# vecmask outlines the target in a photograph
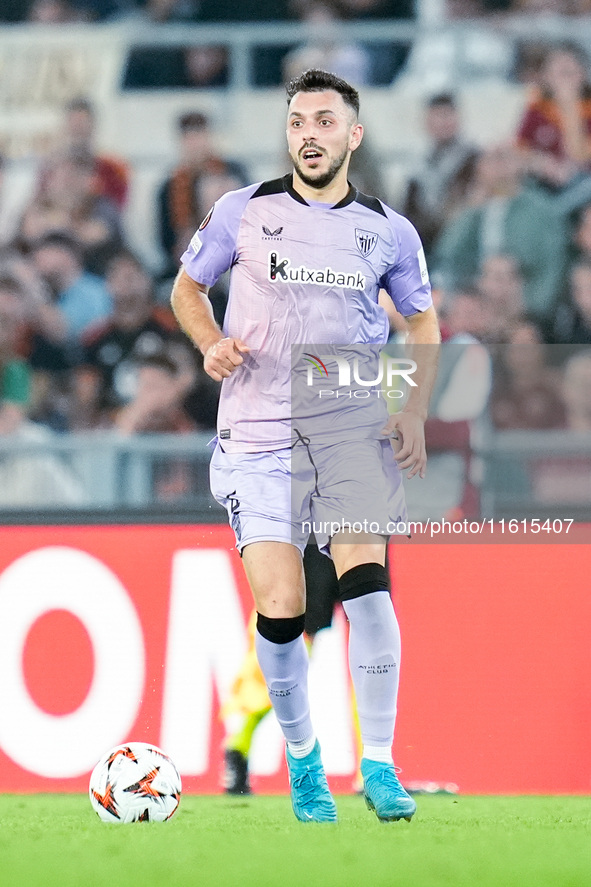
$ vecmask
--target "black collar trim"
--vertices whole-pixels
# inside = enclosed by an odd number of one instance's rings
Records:
[[[288,173],[283,178],[283,185],[286,193],[298,202],[304,205],[309,206],[306,200],[293,188],[292,180],[292,174]],[[334,209],[339,209],[347,206],[356,200],[358,192],[356,188],[349,183],[349,190],[347,194],[343,199],[333,206],[327,208]]]
[[[305,199],[293,188],[292,179],[292,174],[288,172],[283,178],[283,185],[285,192],[295,200],[300,203],[307,206],[309,205]]]

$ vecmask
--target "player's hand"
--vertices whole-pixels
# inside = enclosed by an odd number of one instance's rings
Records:
[[[241,339],[228,337],[221,339],[208,348],[204,355],[204,370],[216,381],[221,381],[225,378],[230,376],[235,369],[242,364],[244,359],[242,354],[249,353],[250,349]]]
[[[390,437],[396,460],[401,469],[410,469],[407,476],[409,479],[418,474],[421,478],[425,478],[427,458],[424,429],[424,420],[416,412],[402,410],[398,413],[390,416],[388,423],[380,432],[384,435]]]

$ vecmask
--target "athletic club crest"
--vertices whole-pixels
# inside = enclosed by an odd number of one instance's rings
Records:
[[[355,229],[356,244],[361,254],[365,257],[369,256],[375,248],[378,238],[378,234],[360,229]]]

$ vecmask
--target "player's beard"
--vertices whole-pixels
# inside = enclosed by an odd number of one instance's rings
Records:
[[[314,177],[310,175],[302,169],[297,158],[292,156],[292,160],[296,173],[303,183],[310,187],[319,190],[323,189],[332,182],[339,172],[347,159],[350,150],[346,146],[341,155],[334,160],[330,165],[328,170],[324,173]]]

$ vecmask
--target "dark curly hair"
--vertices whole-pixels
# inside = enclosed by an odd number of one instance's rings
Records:
[[[296,94],[302,92],[306,93],[330,90],[334,91],[341,95],[344,101],[354,112],[357,118],[359,112],[360,104],[358,91],[344,80],[334,74],[322,70],[312,69],[291,80],[286,86],[287,100],[288,105]]]

